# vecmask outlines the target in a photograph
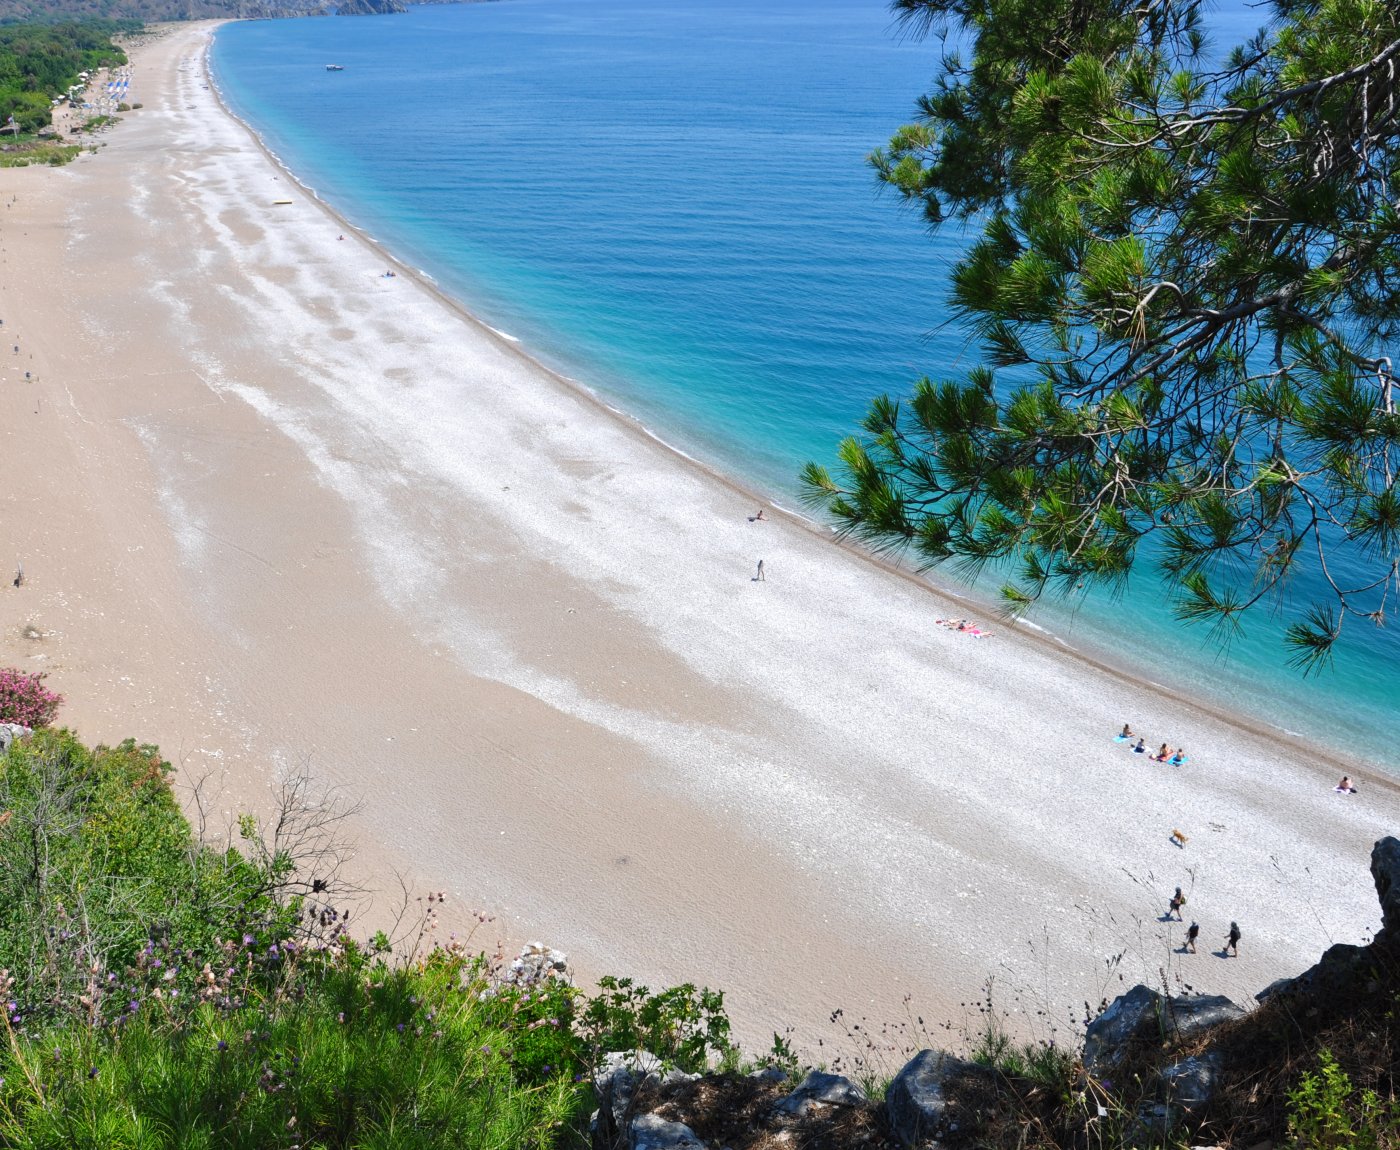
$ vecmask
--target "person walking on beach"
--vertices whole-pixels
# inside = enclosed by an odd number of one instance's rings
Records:
[[[765,569],[764,562],[761,558],[757,564],[757,569],[755,579],[754,581],[766,581],[765,576]]]
[[[1240,929],[1235,921],[1231,921],[1224,951],[1226,955],[1232,954],[1237,957],[1238,955],[1238,943],[1241,937]]]
[[[1181,888],[1177,886],[1174,893],[1169,902],[1169,907],[1168,918],[1175,916],[1178,921],[1182,921],[1181,908],[1186,904],[1186,898],[1183,893]]]
[[[1198,924],[1194,920],[1188,929],[1186,939],[1186,947],[1189,952],[1193,954],[1197,953],[1196,946],[1200,928]]]

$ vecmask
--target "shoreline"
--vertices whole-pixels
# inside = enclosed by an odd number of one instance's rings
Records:
[[[257,149],[337,226],[354,233],[361,242],[373,246],[400,275],[412,279],[454,313],[561,386],[570,389],[633,432],[652,441],[711,480],[767,508],[813,536],[910,583],[958,610],[983,614],[989,623],[1058,654],[1120,679],[1126,686],[1152,692],[1295,753],[1312,755],[1329,770],[1364,778],[1368,783],[1390,787],[1400,794],[1400,775],[1388,773],[1380,763],[1337,747],[1322,744],[1308,734],[1292,734],[1263,718],[1212,706],[1207,700],[1188,691],[1151,680],[1118,652],[1103,647],[1095,640],[1074,644],[1030,619],[1023,624],[1002,618],[994,604],[971,591],[962,591],[868,550],[857,542],[842,539],[818,520],[775,501],[772,491],[767,493],[674,442],[582,381],[538,359],[519,338],[500,331],[441,286],[431,273],[410,263],[361,228],[296,172],[231,105],[213,73],[211,54],[203,60],[204,75],[223,113],[245,131]],[[211,44],[219,28],[236,20],[214,22],[210,29]]]
[[[739,1037],[751,1047],[791,1023],[798,1045],[831,1044],[830,1010],[894,1021],[907,1010],[954,1022],[990,976],[1014,991],[1053,986],[1052,1024],[1108,991],[1120,973],[1242,996],[1313,961],[1318,945],[1374,930],[1375,900],[1351,882],[1372,841],[1400,821],[1396,786],[1367,774],[1360,798],[1335,797],[1315,755],[1121,675],[1025,627],[981,642],[930,626],[933,599],[965,603],[787,513],[753,526],[753,493],[686,456],[579,384],[545,368],[414,272],[383,280],[386,253],[305,188],[284,208],[290,176],[202,82],[210,25],[180,26],[138,56],[145,108],[69,169],[0,174],[11,209],[0,209],[0,253],[22,294],[0,283],[0,317],[28,356],[0,363],[13,544],[26,558],[26,587],[9,593],[0,658],[26,668],[48,667],[69,701],[60,717],[92,742],[134,735],[161,745],[186,784],[211,771],[228,781],[223,815],[256,803],[279,773],[302,766],[367,800],[357,824],[363,872],[451,890],[454,904],[488,908],[510,938],[539,937],[571,954],[583,975],[623,971],[654,987],[688,981],[724,988]],[[1187,875],[1204,936],[1234,917],[1247,932],[1239,962],[1181,958],[1160,907]],[[1110,740],[1123,721],[1190,747],[1200,769],[1146,765]],[[1011,1025],[1023,1033],[1045,1025],[1027,999]],[[1165,841],[1174,826],[1191,835],[1189,850]],[[767,583],[752,580],[754,557],[769,560]]]

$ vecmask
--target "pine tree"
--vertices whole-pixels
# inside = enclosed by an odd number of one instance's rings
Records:
[[[874,400],[859,436],[842,443],[836,473],[810,463],[802,476],[810,500],[833,514],[840,530],[880,549],[908,549],[923,568],[952,561],[1006,572],[1003,601],[1015,613],[1049,592],[1123,583],[1139,560],[1170,586],[1181,619],[1215,623],[1227,638],[1252,606],[1274,600],[1304,565],[1318,593],[1285,604],[1292,659],[1309,670],[1325,664],[1349,617],[1381,622],[1400,585],[1400,419],[1394,407],[1391,349],[1400,316],[1399,5],[1385,0],[1274,0],[1267,26],[1226,56],[1207,42],[1197,0],[895,0],[895,12],[915,33],[946,35],[941,74],[912,122],[870,158],[880,178],[937,226],[952,217],[981,231],[951,274],[951,313],[977,336],[983,363],[962,379],[918,380],[908,401]]]

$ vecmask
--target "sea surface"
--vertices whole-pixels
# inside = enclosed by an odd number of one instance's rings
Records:
[[[241,22],[219,28],[212,57],[216,81],[229,104],[304,183],[405,262],[420,268],[483,320],[683,450],[734,476],[781,505],[799,508],[797,474],[805,461],[833,462],[838,441],[855,430],[872,396],[905,393],[917,376],[953,377],[977,364],[976,349],[947,318],[946,275],[970,237],[952,224],[931,236],[916,215],[878,187],[865,157],[908,119],[936,72],[939,44],[902,39],[883,0],[504,0],[412,8],[405,16]],[[1148,571],[1123,593],[1040,608],[1029,619],[1071,647],[1101,655],[1148,680],[1182,689],[1292,734],[1400,771],[1400,632],[1349,624],[1350,642],[1326,675],[1308,679],[1286,665],[1279,621],[1261,615],[1224,651],[1208,632],[1179,625]],[[1255,30],[1261,11],[1232,0],[1211,14],[1222,46]],[[948,568],[934,578],[957,584]]]

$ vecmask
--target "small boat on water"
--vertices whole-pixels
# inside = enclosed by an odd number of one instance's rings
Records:
[[[344,71],[344,66],[337,64],[327,64],[324,68],[328,71]]]

